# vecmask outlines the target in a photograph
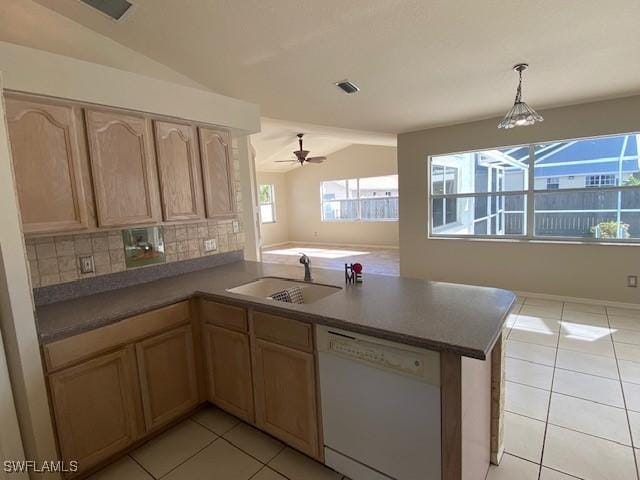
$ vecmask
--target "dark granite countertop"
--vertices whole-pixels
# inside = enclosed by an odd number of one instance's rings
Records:
[[[36,307],[36,313],[41,343],[47,343],[115,322],[140,313],[190,298],[196,295],[286,316],[308,322],[322,324],[432,350],[449,351],[477,359],[485,359],[499,336],[515,296],[512,292],[498,289],[369,274],[365,275],[363,284],[345,286],[343,271],[313,268],[314,282],[344,287],[339,292],[310,304],[290,304],[229,293],[227,289],[267,276],[302,279],[303,269],[299,267],[244,261],[229,264],[119,289]]]

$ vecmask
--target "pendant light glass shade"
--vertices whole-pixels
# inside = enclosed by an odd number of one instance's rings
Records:
[[[528,126],[543,121],[543,117],[527,104],[522,101],[522,72],[528,68],[528,64],[519,64],[514,66],[514,70],[519,73],[519,81],[516,95],[513,107],[510,110],[505,116],[498,126],[498,128],[508,129],[520,126]]]

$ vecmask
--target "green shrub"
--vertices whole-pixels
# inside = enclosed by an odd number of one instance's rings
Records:
[[[611,220],[610,221],[602,222],[595,226],[591,227],[591,233],[599,238],[607,239],[624,238],[629,238],[630,235],[628,231],[629,228],[629,224],[620,223],[620,236],[618,236],[618,222]]]

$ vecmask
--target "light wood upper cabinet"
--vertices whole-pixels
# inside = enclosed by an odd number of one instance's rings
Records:
[[[170,421],[194,407],[199,401],[196,375],[195,371],[194,348],[191,326],[184,326],[150,338],[136,344],[136,350],[141,388],[144,417],[147,430],[151,430]]]
[[[247,334],[234,331],[212,325],[204,324],[204,338],[208,391],[208,400],[218,405],[229,412],[249,422],[254,422],[253,394],[249,338]]]
[[[84,133],[81,113],[79,108],[54,103],[6,98],[6,109],[11,148],[24,233],[51,233],[86,229],[88,225],[87,202],[82,179],[86,158],[82,140]]]
[[[154,121],[155,137],[163,216],[164,221],[172,221],[204,218],[204,206],[199,154],[197,144],[197,133],[195,127],[185,124]]]
[[[315,367],[314,358],[312,354],[258,339],[254,339],[253,357],[254,367],[255,413],[257,426],[283,441],[315,458],[320,459]]]
[[[202,127],[199,128],[200,144],[206,212],[208,218],[231,216],[235,213],[235,205],[233,181],[233,167],[230,156],[231,142],[230,135],[226,131]]]
[[[124,449],[137,439],[141,432],[138,382],[135,373],[135,358],[132,347],[127,347],[53,374],[49,376],[52,404],[55,416],[62,456],[66,461],[75,460],[79,461],[79,474]]]
[[[152,136],[151,121],[145,118],[102,110],[86,110],[87,133],[89,141],[93,182],[99,226],[123,226],[159,222],[160,218],[159,198]]]

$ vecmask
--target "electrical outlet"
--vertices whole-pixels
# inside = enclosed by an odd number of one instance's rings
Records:
[[[87,256],[80,256],[79,259],[80,268],[80,272],[84,274],[89,273],[95,272],[94,259],[93,255],[89,255]]]
[[[217,244],[216,239],[209,239],[204,241],[205,252],[209,252],[218,250],[217,249]]]
[[[633,288],[637,288],[638,282],[638,277],[635,275],[629,275],[627,278],[627,286]]]
[[[239,223],[237,220],[234,220],[232,224],[233,228],[233,233],[239,233],[240,230]]]

